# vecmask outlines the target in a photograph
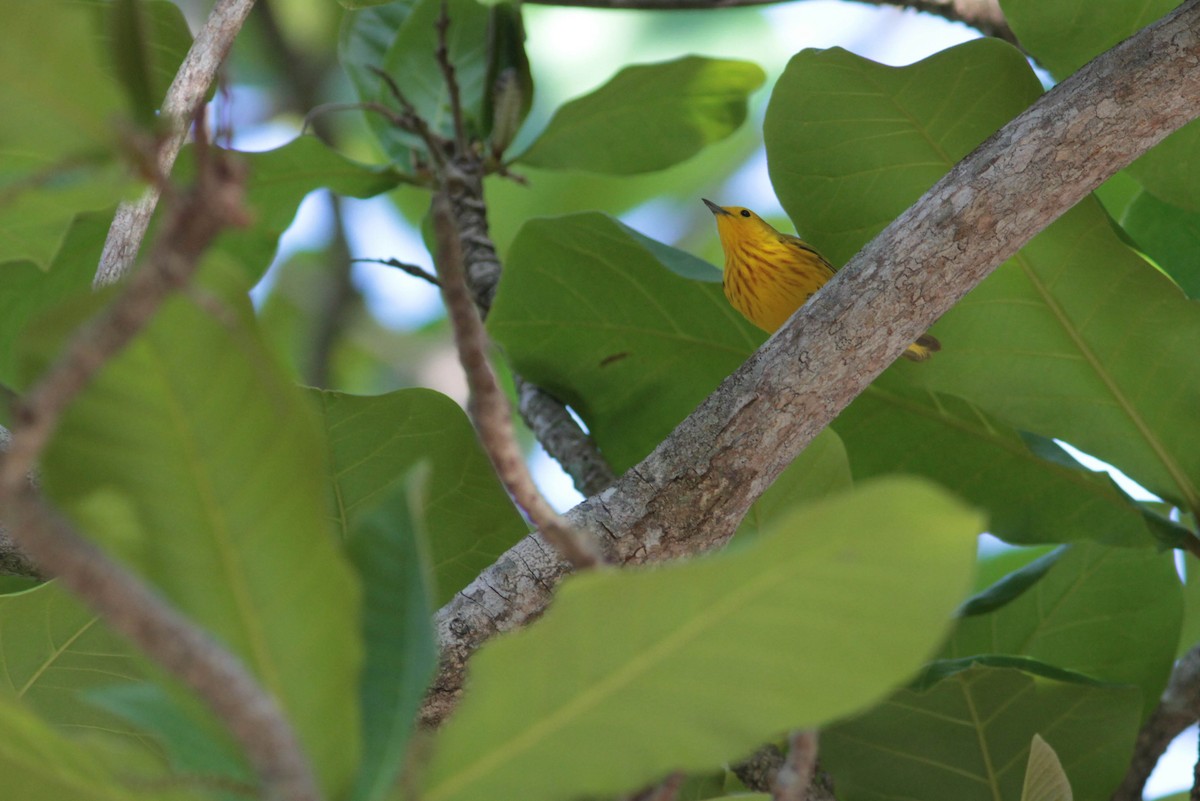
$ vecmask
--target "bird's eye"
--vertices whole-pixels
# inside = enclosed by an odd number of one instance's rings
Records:
[[[743,209],[740,213],[742,217],[748,218],[752,216],[752,214],[749,210],[745,209]]]

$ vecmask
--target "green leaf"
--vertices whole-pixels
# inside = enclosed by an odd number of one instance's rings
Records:
[[[1124,245],[1098,204],[1089,198],[1059,219],[946,314],[933,330],[945,346],[937,358],[908,373],[914,383],[963,398],[1019,429],[1062,439],[1118,467],[1158,495],[1200,509],[1200,430],[1189,424],[1200,385],[1194,354],[1200,350],[1200,311],[1167,280]],[[913,201],[960,158],[1041,91],[1022,57],[1004,43],[981,41],[961,45],[906,68],[884,67],[841,51],[805,52],[794,58],[779,83],[767,115],[767,148],[773,183],[800,228],[840,259],[848,256]]]
[[[393,77],[418,114],[427,121],[434,132],[448,138],[455,137],[449,94],[442,69],[434,55],[439,45],[436,24],[445,1],[450,22],[446,35],[446,44],[459,89],[460,101],[469,136],[478,136],[482,131],[484,85],[488,64],[487,41],[488,9],[474,0],[417,0],[388,48],[384,62],[380,66]],[[396,103],[385,93],[386,104],[396,109]]]
[[[642,235],[601,213],[585,213],[557,218],[531,220],[524,226],[510,250],[503,278],[488,323],[490,333],[505,349],[515,370],[569,404],[583,419],[613,468],[620,473],[644,457],[709,393],[752,352],[764,337],[727,303],[718,284],[684,279],[669,268],[684,263],[717,279],[719,271],[673,248],[674,265],[665,258],[666,245],[649,250]]]
[[[32,712],[4,694],[0,694],[0,730],[5,734],[0,740],[0,772],[9,788],[19,788],[21,801],[129,801],[136,799],[171,801],[175,799],[199,797],[177,790],[167,791],[161,786],[150,786],[143,778],[132,774],[143,765],[123,761],[114,754],[92,749],[57,732]]]
[[[1031,741],[1029,758],[1026,769],[1021,801],[1073,801],[1073,796],[1068,778],[1058,757],[1054,750],[1040,735],[1035,733]]]
[[[143,662],[124,640],[113,633],[88,610],[53,582],[27,591],[0,597],[0,697],[21,702],[64,733],[103,733],[124,739],[133,745],[154,750],[137,728],[85,701],[81,695],[92,689],[121,681],[138,682],[144,675]]]
[[[914,672],[942,637],[947,616],[969,584],[980,517],[931,486],[911,479],[892,479],[801,508],[741,548],[689,562],[645,570],[595,571],[566,580],[546,614],[534,626],[487,643],[472,660],[466,698],[437,736],[422,798],[428,801],[475,798],[522,798],[527,801],[619,792],[642,785],[670,771],[711,768],[788,729],[816,726],[865,706]]]
[[[176,297],[166,303],[146,330],[106,365],[68,409],[42,463],[45,489],[82,530],[154,584],[178,608],[216,636],[243,660],[289,715],[328,795],[343,791],[358,760],[357,682],[361,651],[358,629],[358,585],[330,530],[321,438],[310,408],[259,341],[241,280],[222,293],[210,285],[201,299]]]
[[[1200,249],[1200,213],[1185,210],[1162,201],[1147,192],[1140,192],[1133,200],[1121,222],[1124,229],[1143,252],[1155,261],[1180,287],[1193,300],[1200,299],[1200,266],[1194,256]]]
[[[151,127],[168,89],[192,43],[192,37],[183,14],[177,6],[167,0],[116,0],[96,4],[95,8],[101,18],[99,28],[105,37],[110,60],[115,69],[115,75],[127,95],[132,112],[141,126]]]
[[[1108,0],[1100,4],[1087,0],[1057,0],[1051,3],[1040,0],[999,0],[1005,18],[1025,49],[1040,64],[1061,80],[1101,53],[1109,49],[1144,27],[1160,18],[1180,4],[1181,0]]]
[[[1173,204],[1193,213],[1200,212],[1200,192],[1195,185],[1200,178],[1200,165],[1196,162],[1195,154],[1200,145],[1200,126],[1193,122],[1176,131],[1130,165],[1127,169],[1146,189],[1164,201]]]
[[[483,91],[483,131],[487,135],[493,154],[502,154],[512,143],[532,106],[534,86],[529,61],[525,49],[525,31],[519,4],[512,2],[496,2],[488,11],[488,65]]]
[[[360,10],[347,12],[344,16],[339,38],[338,53],[339,61],[350,77],[359,98],[364,103],[382,103],[394,109],[395,103],[384,82],[372,69],[383,69],[390,48],[417,0],[398,0],[377,5],[364,3]],[[413,167],[413,147],[419,143],[416,138],[398,129],[384,117],[374,112],[365,112],[364,117],[369,128],[393,163],[401,170],[410,171]]]
[[[860,718],[821,731],[821,762],[831,774],[841,801],[879,801],[901,797],[937,801],[986,801],[1020,797],[1032,736],[1040,733],[1056,751],[1079,798],[1108,798],[1125,771],[1137,733],[1141,700],[1137,689],[1054,679],[1022,670],[976,665],[956,672],[923,691],[906,688]]]
[[[789,514],[794,506],[800,503],[819,499],[851,488],[852,484],[850,466],[843,442],[831,428],[819,433],[758,499],[752,506],[739,526],[736,536],[738,540],[773,527],[777,520]]]
[[[93,215],[80,215],[65,231],[65,239],[48,270],[44,270],[30,262],[12,262],[0,265],[0,382],[14,389],[22,389],[24,385],[18,363],[16,343],[28,323],[68,298],[87,290],[91,285],[111,219],[111,212]]]
[[[434,572],[435,604],[442,605],[529,531],[497,479],[466,415],[452,400],[430,389],[406,389],[380,396],[360,396],[313,390],[327,434],[330,450],[331,481],[336,501],[336,528],[349,538],[360,516],[404,486],[404,474],[422,461],[430,462],[430,492],[423,511],[429,538],[429,560]]]
[[[1139,686],[1148,713],[1157,703],[1174,662],[1183,613],[1181,589],[1171,552],[1156,553],[1145,549],[1109,548],[1087,542],[1067,547],[1043,575],[1006,604],[964,617],[944,649],[947,659],[984,654],[1021,655],[1106,682]]]
[[[600,88],[559,108],[539,138],[516,160],[524,164],[549,169],[574,169],[623,175],[659,170],[691,157],[707,145],[727,137],[745,121],[748,96],[764,83],[765,75],[760,66],[747,62],[689,56],[670,62],[626,67]]]
[[[290,225],[302,200],[312,191],[325,187],[336,194],[360,198],[372,197],[395,188],[403,177],[392,167],[368,165],[346,158],[313,136],[301,136],[276,149],[259,152],[230,152],[232,156],[244,164],[248,172],[245,195],[245,206],[253,216],[253,224],[245,228],[229,228],[219,236],[214,247],[231,255],[241,264],[251,281],[257,281],[271,264],[280,236]],[[182,182],[192,181],[194,173],[194,157],[190,148],[182,153],[175,175]]]
[[[912,387],[898,369],[884,373],[838,417],[834,425],[845,443],[854,475],[860,479],[895,471],[925,476],[989,511],[989,533],[1014,544],[1033,544],[1086,539],[1121,545],[1154,545],[1144,510],[1121,491],[1106,473],[1087,471],[1053,443],[1027,441],[1004,422],[963,399]],[[1180,527],[1171,544],[1192,535]]]
[[[1185,653],[1200,644],[1200,560],[1190,553],[1185,553],[1184,557],[1185,575],[1185,581],[1183,587],[1183,616],[1182,627],[1177,650],[1177,657],[1181,657]]]
[[[383,496],[374,498],[370,511],[361,512],[349,538],[348,547],[364,588],[363,635],[366,651],[360,693],[363,718],[363,758],[351,801],[375,801],[387,797],[403,764],[404,753],[429,682],[437,666],[438,652],[433,626],[432,579],[424,521],[429,475],[421,464]]]
[[[802,235],[837,265],[844,263],[942,176],[948,168],[1040,96],[1042,88],[1020,51],[996,39],[980,39],[953,47],[904,68],[881,65],[838,48],[802,51],[791,59],[774,87],[763,125],[770,177],[779,199]]]
[[[155,738],[166,753],[173,771],[184,775],[203,776],[252,788],[257,785],[257,779],[247,764],[244,755],[222,724],[196,698],[167,692],[161,687],[147,683],[101,686],[88,691],[85,696],[90,703],[111,713]]]
[[[0,179],[0,262],[27,258],[43,268],[52,260],[75,214],[113,206],[127,189],[130,180],[113,158],[114,140],[111,124],[125,105],[104,59],[91,9],[81,4],[27,0],[0,0],[0,109],[0,162],[5,166]]]

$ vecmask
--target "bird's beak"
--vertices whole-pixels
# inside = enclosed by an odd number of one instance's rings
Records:
[[[709,200],[701,198],[702,200],[714,215],[720,216],[721,215],[729,215],[730,213],[723,208]]]

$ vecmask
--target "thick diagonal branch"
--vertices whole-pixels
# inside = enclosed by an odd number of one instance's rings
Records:
[[[1170,15],[1094,60],[988,139],[861,251],[815,298],[754,354],[644,460],[609,489],[584,501],[567,515],[578,526],[613,538],[617,560],[642,563],[694,554],[724,544],[750,506],[807,444],[928,326],[1036,234],[1117,171],[1200,113],[1200,0],[1190,0]],[[438,613],[444,664],[425,708],[425,722],[436,723],[452,708],[469,654],[495,632],[516,627],[540,613],[563,570],[529,538],[515,546]]]

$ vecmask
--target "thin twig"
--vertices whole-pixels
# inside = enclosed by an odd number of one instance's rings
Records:
[[[776,775],[771,787],[772,801],[805,801],[811,783],[815,772],[817,756],[817,734],[815,730],[794,731],[789,738],[789,749],[786,759]]]
[[[381,79],[403,111],[402,115],[393,119],[393,124],[402,129],[415,134],[424,142],[432,160],[435,165],[443,165],[447,158],[447,143],[431,129],[426,121],[405,96],[392,76],[385,71],[373,65],[368,65],[367,69]]]
[[[252,7],[254,0],[217,0],[204,26],[198,33],[166,94],[161,111],[167,130],[158,148],[157,173],[164,177],[169,176],[188,129],[215,78],[217,73]],[[93,284],[98,287],[115,283],[129,271],[136,259],[160,195],[160,188],[152,183],[139,200],[122,203],[118,208],[108,234]]]
[[[351,259],[352,263],[362,262],[367,263],[378,263],[396,268],[412,276],[423,280],[438,288],[442,287],[439,279],[419,265],[403,262],[393,258],[386,259],[361,257]]]
[[[456,154],[465,155],[468,151],[466,131],[461,102],[459,86],[457,81],[455,68],[450,58],[448,46],[447,35],[451,23],[449,17],[447,0],[442,0],[439,16],[436,22],[437,38],[438,43],[435,56],[442,73],[449,97],[455,136]]]
[[[642,563],[690,556],[725,544],[750,506],[807,445],[917,336],[1035,235],[1119,169],[1200,114],[1200,4],[1192,0],[1100,56],[1049,92],[972,152],[864,248],[813,299],[727,379],[648,456],[606,491],[583,502],[565,516],[578,528],[611,538],[610,556],[616,561]],[[524,540],[504,554],[437,614],[442,665],[422,713],[425,725],[435,725],[455,706],[469,655],[494,633],[519,627],[540,614],[566,570],[540,555],[537,541]]]
[[[449,201],[443,191],[434,195],[432,210],[437,247],[437,266],[442,279],[441,291],[454,332],[458,351],[470,389],[469,411],[481,441],[498,475],[518,506],[524,510],[546,541],[556,548],[564,559],[577,569],[594,566],[602,560],[597,549],[550,507],[533,482],[514,434],[509,406],[487,359],[488,341],[479,315],[465,282],[461,244]]]
[[[196,692],[210,706],[242,746],[261,779],[269,798],[293,801],[317,801],[319,795],[312,772],[289,723],[276,704],[236,658],[157,595],[144,582],[79,535],[43,498],[27,479],[68,406],[110,358],[127,346],[168,298],[191,279],[203,253],[223,227],[247,221],[242,204],[242,172],[220,155],[213,156],[201,137],[197,151],[197,183],[169,215],[144,267],[133,274],[118,299],[75,334],[61,355],[17,406],[9,449],[0,458],[0,505],[12,539],[45,571],[78,596],[105,621]]]

